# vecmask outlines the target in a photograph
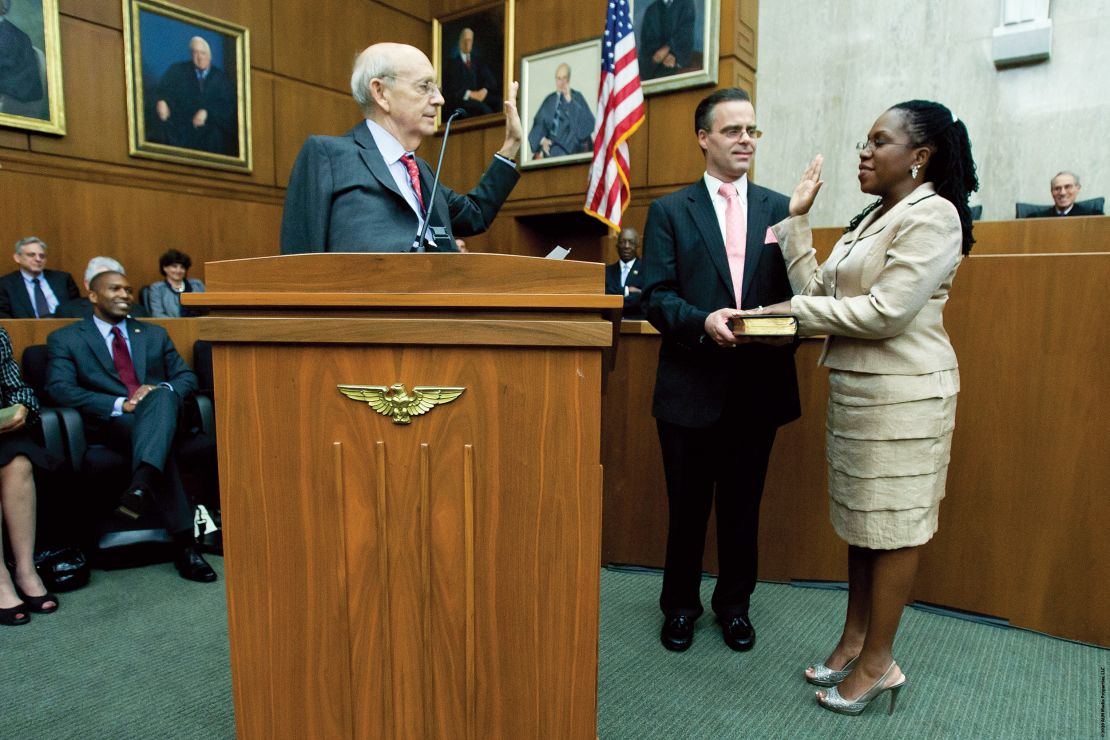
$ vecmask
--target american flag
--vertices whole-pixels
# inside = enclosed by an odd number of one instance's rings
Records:
[[[584,208],[585,212],[608,224],[611,228],[619,230],[623,213],[629,203],[629,155],[626,141],[644,121],[645,113],[633,27],[628,0],[611,0],[608,4],[606,28],[603,40],[601,75],[597,110],[601,113],[595,134],[595,144]]]

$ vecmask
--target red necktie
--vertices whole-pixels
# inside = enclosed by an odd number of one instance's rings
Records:
[[[405,154],[402,159],[408,172],[410,184],[415,195],[422,213],[426,211],[423,201],[418,168],[414,156],[410,154]]]
[[[725,217],[725,246],[735,295],[736,307],[741,309],[741,300],[743,293],[743,281],[746,246],[746,219],[744,211],[734,184],[730,183],[723,183],[717,193],[726,200]]]
[[[119,327],[112,327],[111,331],[113,335],[112,346],[113,362],[121,379],[127,388],[129,399],[135,393],[140,386],[128,348]]]

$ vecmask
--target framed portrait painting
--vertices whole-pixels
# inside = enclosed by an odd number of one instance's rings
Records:
[[[513,51],[514,0],[498,0],[433,20],[433,59],[438,83],[444,96],[443,116],[449,116],[455,109],[464,111],[456,120],[472,120],[497,121],[502,110],[502,101],[511,82]]]
[[[129,132],[129,151],[132,156],[248,172],[252,169],[250,117],[250,70],[249,29],[159,0],[123,0],[125,61]]]
[[[55,134],[65,134],[65,119],[62,86],[62,67],[57,0],[0,0],[0,125],[34,131]]]
[[[645,95],[671,90],[716,84],[718,79],[718,60],[720,13],[719,0],[631,0],[642,88]]]
[[[593,151],[597,101],[601,72],[601,39],[595,39],[530,55],[521,59],[520,113],[526,137],[522,145],[521,168],[537,167],[591,160]]]

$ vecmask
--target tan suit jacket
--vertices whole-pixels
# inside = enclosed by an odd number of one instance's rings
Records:
[[[789,218],[773,227],[786,261],[790,283],[796,294],[790,302],[802,336],[829,334],[820,362],[831,369],[880,374],[919,375],[957,368],[957,360],[942,321],[942,312],[962,255],[962,229],[954,204],[936,194],[931,183],[924,183],[879,218],[869,214],[855,231],[842,235],[824,265],[818,266],[807,216]]]

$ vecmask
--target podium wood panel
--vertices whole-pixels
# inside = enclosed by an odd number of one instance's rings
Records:
[[[235,682],[241,737],[443,737],[533,734],[538,727],[551,737],[593,737],[596,706],[596,653],[599,541],[600,438],[556,430],[599,428],[600,353],[583,350],[495,349],[217,345],[215,356],[220,440],[220,465],[224,503],[232,658],[236,673],[250,672],[253,680]],[[337,392],[336,384],[388,384],[399,380],[414,385],[464,386],[460,398],[401,427]]]
[[[600,406],[603,353],[614,337],[603,307],[622,299],[603,295],[602,266],[493,255],[338,255],[322,254],[208,264],[210,317],[197,320],[201,336],[213,341],[233,685],[240,737],[596,737],[598,606],[601,523]],[[390,386],[464,387],[459,397],[401,425],[339,392],[337,385]],[[457,289],[454,307],[442,297]]]

